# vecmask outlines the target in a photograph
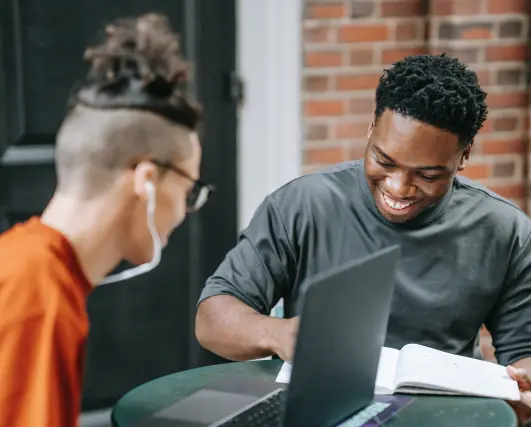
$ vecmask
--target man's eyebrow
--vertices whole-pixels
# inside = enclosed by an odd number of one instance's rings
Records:
[[[375,145],[373,145],[373,150],[377,152],[380,156],[387,160],[391,163],[396,163],[393,159],[384,152],[378,147]]]
[[[446,167],[442,165],[435,165],[433,166],[425,166],[415,167],[414,169],[418,170],[427,171],[447,171]],[[373,150],[376,151],[378,155],[382,157],[386,160],[391,163],[396,164],[396,162],[388,155],[385,152],[375,145],[373,145]]]

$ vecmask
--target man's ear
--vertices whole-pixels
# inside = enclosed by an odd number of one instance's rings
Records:
[[[146,161],[142,161],[134,168],[134,191],[137,196],[142,200],[147,200],[146,188],[145,183],[148,181],[155,183],[158,177],[158,169],[152,162]]]
[[[374,117],[370,124],[367,133],[367,139],[371,139],[370,138],[374,129],[375,124],[375,120]]]
[[[465,169],[468,163],[473,143],[470,143],[465,149],[462,154],[461,156],[460,163],[457,169],[459,171],[461,171]]]

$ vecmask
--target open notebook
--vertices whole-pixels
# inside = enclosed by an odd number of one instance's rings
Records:
[[[451,354],[436,350],[425,346],[414,344],[408,344],[400,350],[383,347],[378,368],[375,389],[375,395],[387,395],[397,393],[422,394],[440,394],[465,395],[487,397],[516,401],[520,400],[520,395],[517,383],[509,377],[505,367],[493,363]],[[277,377],[276,381],[282,383],[288,383],[291,375],[291,365],[285,362]]]

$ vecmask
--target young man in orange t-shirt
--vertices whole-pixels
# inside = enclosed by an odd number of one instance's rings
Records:
[[[181,58],[177,38],[163,16],[149,14],[135,19],[119,20],[107,29],[107,39],[101,46],[86,53],[92,67],[87,78],[73,96],[70,110],[57,136],[56,159],[58,185],[54,196],[42,215],[14,227],[0,237],[0,427],[72,427],[78,420],[88,322],[85,306],[87,297],[95,285],[121,280],[149,271],[157,265],[169,235],[183,220],[187,212],[201,208],[211,188],[198,181],[201,151],[195,129],[201,113],[177,88],[186,77],[186,67]],[[124,259],[139,266],[113,276],[104,277]]]

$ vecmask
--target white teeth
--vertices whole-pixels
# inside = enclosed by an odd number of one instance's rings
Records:
[[[382,192],[384,200],[389,207],[396,210],[402,210],[413,204],[413,202],[402,202],[393,200],[389,198],[384,194]]]

